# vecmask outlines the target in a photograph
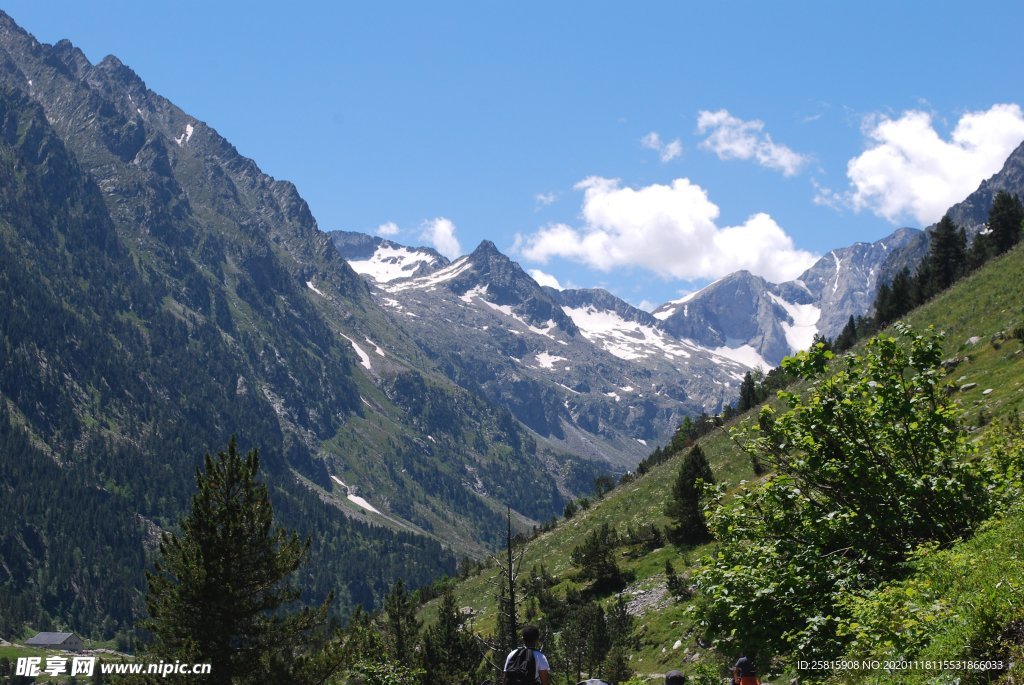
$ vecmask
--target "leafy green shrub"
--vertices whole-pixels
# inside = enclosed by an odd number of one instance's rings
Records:
[[[868,342],[861,356],[845,356],[836,371],[823,376],[832,354],[822,344],[782,362],[786,371],[813,382],[805,398],[791,392],[778,393],[789,408],[781,414],[769,407],[763,408],[756,424],[733,433],[743,449],[775,472],[762,483],[746,487],[728,501],[720,495],[709,513],[709,526],[720,545],[695,578],[702,595],[695,609],[704,627],[731,651],[741,650],[764,664],[773,655],[796,652],[824,659],[840,656],[851,636],[837,630],[845,620],[843,598],[906,574],[908,556],[924,542],[946,547],[967,535],[994,510],[990,491],[997,479],[990,463],[975,459],[976,451],[959,422],[959,411],[942,392],[941,341],[935,332],[916,333],[906,325],[896,324],[896,336],[880,335]]]
[[[356,685],[408,685],[419,682],[423,672],[419,669],[411,669],[395,662],[385,661],[363,661],[355,666],[346,682]]]
[[[848,616],[839,627],[839,632],[850,639],[846,655],[860,659],[962,660],[1001,661],[1006,669],[1015,656],[1018,661],[1023,650],[1016,632],[1024,620],[1024,569],[1020,562],[1020,540],[1024,539],[1024,510],[1018,509],[1003,517],[995,519],[983,526],[974,538],[944,551],[924,546],[913,558],[914,574],[907,579],[886,583],[864,594],[847,598],[844,604]],[[905,673],[905,682],[933,682],[937,673]],[[963,676],[966,682],[987,682],[992,673],[953,673],[949,675]]]

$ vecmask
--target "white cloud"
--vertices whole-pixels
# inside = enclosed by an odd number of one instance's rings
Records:
[[[763,213],[754,214],[739,226],[719,227],[716,223],[720,208],[709,200],[704,189],[686,179],[675,179],[671,185],[654,184],[637,189],[620,186],[619,180],[591,177],[577,184],[576,189],[584,191],[582,211],[585,226],[577,228],[564,224],[547,225],[529,236],[517,235],[514,249],[527,258],[543,263],[555,256],[577,261],[606,272],[616,268],[637,266],[663,276],[688,280],[698,278],[717,278],[736,270],[745,269],[774,281],[784,281],[795,277],[815,261],[815,256],[794,246],[793,241],[771,217]]]
[[[463,253],[459,242],[455,235],[456,228],[452,221],[442,217],[425,222],[420,238],[428,241],[443,255],[449,259],[455,259]]]
[[[539,193],[534,196],[535,202],[540,206],[548,206],[554,203],[557,199],[557,195],[551,191],[547,193]]]
[[[376,230],[376,234],[379,236],[386,237],[397,235],[400,231],[400,230],[397,224],[393,222],[386,222],[386,223],[379,225]]]
[[[639,309],[640,309],[649,313],[654,311],[661,304],[650,301],[645,298],[635,305]]]
[[[540,286],[547,286],[558,290],[562,290],[562,287],[556,277],[538,269],[532,269],[528,271],[530,275]]]
[[[660,162],[665,163],[682,155],[682,145],[681,140],[677,138],[668,143],[664,143],[657,132],[650,132],[641,139],[641,145],[646,148],[653,150],[659,153]]]
[[[986,111],[968,112],[961,117],[947,141],[935,130],[930,113],[920,111],[907,111],[900,118],[872,117],[866,123],[866,133],[872,147],[848,162],[847,173],[852,185],[846,200],[856,210],[868,209],[894,223],[910,217],[925,225],[936,222],[950,206],[961,201],[978,187],[979,183],[998,171],[1009,155],[1024,139],[1024,114],[1018,104],[996,104]]]
[[[764,132],[764,122],[757,120],[745,121],[733,116],[726,109],[713,112],[705,110],[698,113],[698,133],[703,134],[708,133],[708,137],[700,143],[700,147],[712,151],[721,159],[725,160],[729,159],[756,160],[760,165],[781,171],[785,176],[795,176],[810,159],[806,156],[798,153],[784,145],[775,143],[769,134]]]

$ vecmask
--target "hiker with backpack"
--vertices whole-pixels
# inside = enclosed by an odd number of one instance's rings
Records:
[[[671,670],[665,674],[665,685],[686,685],[687,681],[686,677],[680,670]]]
[[[760,681],[757,676],[756,668],[752,660],[745,656],[741,656],[732,668],[732,685],[761,685]]]
[[[549,672],[550,668],[547,658],[539,649],[540,631],[535,625],[525,625],[522,630],[522,635],[524,646],[516,649],[509,653],[504,666],[502,684],[507,685],[549,685]]]

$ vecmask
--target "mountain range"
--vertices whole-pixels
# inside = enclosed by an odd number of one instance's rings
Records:
[[[172,529],[191,497],[196,467],[237,433],[240,448],[258,447],[279,523],[311,539],[311,559],[302,581],[312,601],[334,592],[342,615],[357,605],[372,606],[398,577],[416,586],[455,569],[457,555],[480,555],[503,534],[506,506],[523,528],[559,516],[567,502],[590,491],[596,476],[627,471],[670,435],[683,416],[720,411],[750,368],[771,366],[818,334],[835,335],[849,316],[867,312],[879,282],[924,245],[919,233],[905,228],[878,242],[833,250],[795,281],[776,285],[741,271],[649,314],[602,290],[556,290],[542,287],[489,241],[452,262],[436,252],[348,232],[323,233],[294,185],[269,177],[214,130],[148,88],[140,77],[112,55],[93,65],[70,41],[43,45],[0,11],[0,301],[0,549],[0,632],[20,632],[24,625],[68,628],[104,638],[129,632],[143,609],[144,573],[162,530]]]

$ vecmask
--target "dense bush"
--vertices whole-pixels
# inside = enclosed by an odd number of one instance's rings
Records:
[[[829,376],[822,375],[832,355],[822,344],[783,362],[786,370],[813,382],[805,396],[780,391],[786,411],[763,408],[756,424],[734,433],[744,450],[774,471],[771,476],[728,499],[720,499],[709,515],[709,526],[719,542],[716,557],[707,560],[695,579],[703,597],[696,610],[704,626],[728,648],[745,652],[766,664],[769,656],[794,652],[828,658],[841,655],[849,635],[840,635],[836,627],[842,620],[843,598],[905,574],[907,558],[924,543],[946,547],[968,534],[993,511],[992,491],[999,468],[978,458],[958,420],[958,411],[942,391],[940,336],[897,325],[895,336],[881,335],[869,341],[861,356],[847,356]]]

